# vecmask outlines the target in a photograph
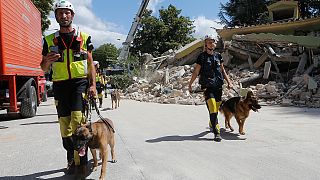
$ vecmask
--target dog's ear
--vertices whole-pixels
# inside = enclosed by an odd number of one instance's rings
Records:
[[[252,91],[248,91],[247,94],[246,98],[250,98],[254,96],[253,92]]]

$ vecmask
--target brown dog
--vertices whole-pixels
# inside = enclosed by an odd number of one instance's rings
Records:
[[[257,112],[261,107],[258,103],[258,99],[254,96],[252,91],[248,91],[246,98],[238,97],[234,97],[229,99],[225,102],[223,102],[219,110],[220,112],[224,114],[225,118],[225,125],[226,129],[230,128],[231,131],[235,131],[234,130],[230,124],[230,119],[234,116],[239,126],[239,132],[242,136],[243,135],[245,134],[244,129],[244,125],[245,121],[249,115],[250,110]]]
[[[112,163],[116,162],[115,156],[115,152],[114,150],[115,146],[114,129],[112,121],[110,119],[104,118],[104,120],[99,120],[91,125],[89,124],[83,125],[78,127],[75,132],[73,136],[74,145],[76,150],[78,151],[80,156],[85,155],[86,149],[88,146],[92,154],[94,163],[93,166],[93,171],[97,171],[97,164],[98,166],[96,149],[99,149],[100,153],[100,156],[102,160],[101,174],[99,179],[105,179],[106,173],[108,154],[108,144],[111,149]]]
[[[120,101],[120,91],[118,89],[114,89],[111,93],[112,108],[113,109],[119,107]]]

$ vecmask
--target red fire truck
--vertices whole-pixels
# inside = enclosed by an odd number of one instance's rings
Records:
[[[7,110],[7,113],[20,113],[24,117],[32,117],[36,115],[37,108],[41,101],[46,101],[47,96],[46,91],[44,74],[40,67],[42,46],[41,19],[40,13],[38,10],[30,0],[12,0],[8,1],[1,0],[0,3],[0,110]]]

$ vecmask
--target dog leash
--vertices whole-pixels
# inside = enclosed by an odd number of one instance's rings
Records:
[[[232,87],[231,89],[240,97],[241,97],[239,93]]]
[[[93,96],[91,99],[92,105],[95,109],[99,118],[110,128],[111,128],[114,133],[115,131],[111,124],[104,118],[102,116],[100,113],[100,112],[97,106],[96,100]],[[91,124],[90,125],[91,127]]]
[[[201,90],[197,89],[195,90],[189,91],[188,95],[192,100],[194,105],[197,105],[196,100],[195,102],[195,98],[190,94],[197,93],[202,93],[206,90],[204,89],[199,89]]]
[[[92,120],[91,122],[92,116],[92,103],[90,103],[91,99],[87,94],[85,97],[84,95],[85,104],[84,102],[85,108],[84,106],[85,110],[84,116],[86,117],[86,121],[90,122],[89,123],[89,131],[91,134],[92,130]]]

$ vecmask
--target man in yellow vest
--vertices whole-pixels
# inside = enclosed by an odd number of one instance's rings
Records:
[[[75,13],[73,5],[69,2],[64,0],[61,0],[55,4],[53,8],[56,20],[60,26],[60,30],[45,37],[43,47],[41,67],[46,72],[52,70],[53,89],[56,108],[58,116],[63,146],[67,152],[67,160],[68,162],[66,174],[74,173],[75,167],[76,166],[80,169],[81,175],[85,175],[87,167],[87,155],[79,152],[79,154],[85,156],[79,157],[78,152],[74,151],[74,147],[72,139],[72,135],[77,126],[85,123],[85,119],[83,117],[84,108],[83,103],[83,93],[89,92],[89,96],[95,96],[96,92],[95,70],[93,63],[92,54],[93,46],[91,42],[91,36],[72,27],[72,23]]]
[[[103,98],[103,92],[105,85],[105,83],[103,75],[100,70],[99,67],[99,63],[98,61],[94,61],[94,64],[96,72],[96,86],[98,95],[99,103],[99,108],[102,108]]]

